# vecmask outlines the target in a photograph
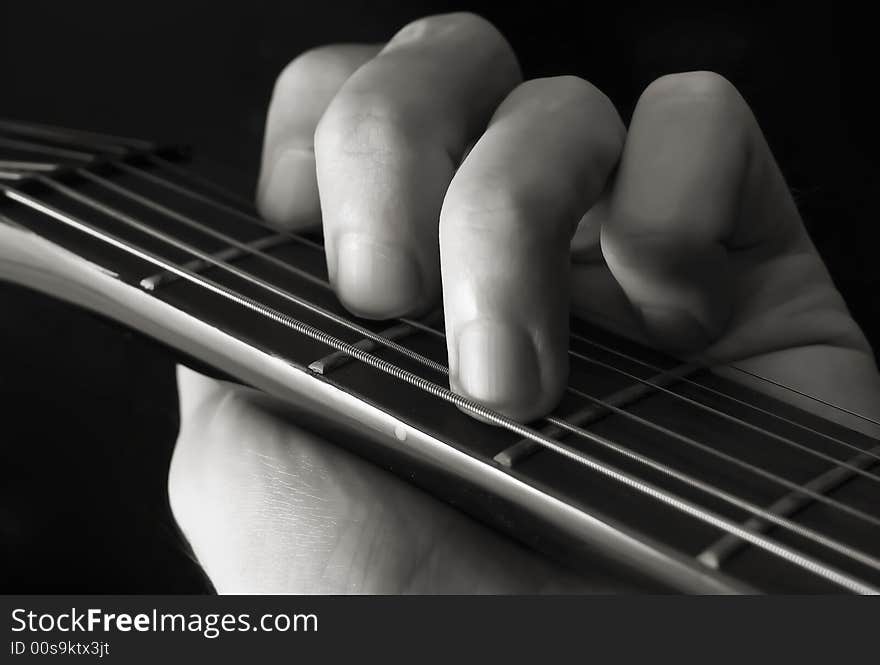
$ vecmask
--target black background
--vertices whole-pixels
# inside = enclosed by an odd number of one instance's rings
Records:
[[[223,175],[247,195],[252,191],[258,162],[264,115],[275,74],[298,53],[312,46],[339,41],[384,41],[409,20],[426,14],[465,8],[484,14],[498,25],[514,45],[527,76],[576,73],[604,89],[627,117],[640,91],[659,74],[707,68],[728,76],[752,105],[794,193],[809,229],[853,312],[876,346],[880,337],[880,301],[875,296],[880,276],[877,260],[878,126],[874,101],[876,36],[868,17],[836,3],[740,3],[723,6],[704,3],[495,3],[287,1],[283,2],[145,3],[123,2],[3,2],[0,6],[0,115],[194,145],[199,154],[230,167]],[[0,285],[0,580],[0,590],[22,592],[182,592],[208,589],[169,518],[164,478],[177,426],[173,361],[158,347],[92,316],[16,287]]]

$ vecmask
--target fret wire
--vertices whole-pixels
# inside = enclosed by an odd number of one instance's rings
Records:
[[[334,370],[355,360],[341,351],[334,351],[312,362],[308,366],[309,370],[325,376]],[[402,339],[414,333],[415,329],[407,323],[399,323],[383,330],[379,333],[385,338],[392,340]],[[368,352],[374,352],[379,345],[371,340],[363,339],[352,344]]]
[[[778,382],[768,377],[763,376],[741,367],[730,364],[725,366],[740,372],[794,393],[806,398],[824,405],[836,410],[843,412],[870,423],[880,426],[880,420],[862,414],[837,405]]]
[[[449,373],[445,367],[412,351],[401,345],[386,339],[362,326],[267,282],[249,273],[175,238],[155,229],[112,207],[73,190],[47,177],[38,175],[35,179],[71,199],[79,202],[178,249],[210,263],[242,279],[314,313],[392,349],[442,374]]]
[[[747,544],[730,534],[726,534],[717,541],[705,549],[697,558],[707,565],[716,569],[733,554]],[[832,491],[853,477],[852,473],[845,469],[839,468],[832,468],[810,480],[803,486],[825,493]],[[791,516],[808,504],[810,500],[799,493],[792,493],[781,498],[768,507],[768,511],[786,516]],[[752,527],[764,531],[771,526],[754,517],[745,522]],[[858,455],[851,460],[855,464],[868,465],[872,463],[871,458],[864,455]]]
[[[80,168],[75,172],[95,182],[158,212],[198,230],[205,232],[226,243],[231,244],[243,251],[271,262],[281,268],[293,272],[313,283],[332,291],[333,287],[329,282],[266,253],[261,251],[262,247],[252,244],[242,243],[228,234],[216,230],[189,217],[146,198],[127,188],[92,173],[86,169]],[[406,324],[425,332],[439,334],[429,323],[438,320],[442,311],[438,310],[432,315],[422,321],[403,317],[397,319],[402,323]],[[323,251],[323,247],[316,244],[311,245]],[[278,236],[289,237],[289,234],[282,233]]]
[[[571,392],[593,403],[632,420],[646,427],[662,433],[690,446],[758,475],[791,491],[808,496],[812,499],[830,506],[880,528],[880,518],[869,514],[820,493],[811,490],[807,487],[728,454],[701,443],[693,438],[639,416],[599,398],[593,396],[579,390],[571,388]],[[842,465],[832,467],[844,469],[849,473],[854,473],[857,468],[851,464]]]
[[[813,491],[785,478],[737,458],[700,443],[691,438],[633,414],[606,401],[595,397],[568,385],[567,391],[591,402],[663,433],[685,443],[742,468],[795,492],[800,492],[819,502],[826,504],[876,526],[880,526],[880,519],[855,508]],[[666,392],[674,397],[682,399],[700,408],[714,410],[708,406],[677,394],[654,381],[648,381],[610,365],[574,352],[570,352],[574,357],[621,373],[643,385]],[[880,481],[879,478],[846,462],[828,456],[823,458],[836,467],[844,468],[853,473],[861,472],[871,480]],[[718,413],[739,424],[746,425],[763,434],[773,434],[720,411]],[[686,379],[687,370],[681,370],[692,366],[684,365],[677,369],[682,379]],[[419,323],[416,327],[442,334],[423,323]],[[806,451],[815,452],[807,447],[803,447]],[[409,326],[409,321],[401,320]]]
[[[569,350],[569,355],[580,360],[599,365],[667,393],[677,399],[682,400],[699,408],[723,417],[728,420],[745,426],[830,463],[847,469],[874,482],[880,482],[880,477],[870,472],[857,468],[846,462],[808,447],[768,430],[696,400],[692,399],[639,377],[617,367]],[[763,412],[842,445],[859,453],[867,454],[880,460],[879,455],[819,431],[740,400],[726,393],[713,389],[683,375],[680,379],[687,383]],[[659,372],[665,372],[661,367],[641,360],[574,333],[572,337]],[[444,332],[422,324],[421,329],[440,337],[446,338]],[[567,386],[569,392],[578,392],[573,386]]]
[[[548,421],[571,433],[578,435],[683,483],[783,528],[876,570],[880,570],[880,560],[873,556],[785,518],[774,514],[755,504],[704,482],[692,476],[629,449],[608,439],[555,417],[549,417]]]
[[[57,169],[58,165],[54,163],[14,160],[4,160],[0,159],[0,168],[5,169],[27,171],[38,171],[49,172]]]
[[[683,377],[684,382],[699,388],[709,393],[714,394],[792,425],[848,448],[856,452],[870,455],[880,461],[880,454],[873,453],[832,435],[826,434],[818,430],[735,397],[723,391],[717,390],[698,381]],[[662,370],[659,366],[649,363],[590,339],[572,332],[572,337],[583,342],[656,371]],[[796,393],[794,389],[789,389]]]
[[[332,288],[327,281],[315,276],[309,272],[292,265],[260,250],[225,233],[216,230],[209,226],[194,219],[144,197],[135,192],[94,174],[86,169],[78,168],[76,173],[101,186],[152,210],[221,241],[259,258],[308,281],[328,289]]]
[[[672,508],[715,527],[733,534],[772,554],[853,592],[876,595],[880,590],[849,574],[728,519],[677,495],[571,448],[478,403],[369,353],[307,324],[181,267],[27,195],[9,186],[3,186],[2,190],[7,197],[155,265],[175,273],[190,282],[282,325],[356,358],[360,361],[475,415],[524,437],[529,438],[573,461]],[[602,438],[586,431],[589,438]]]
[[[142,279],[140,283],[143,287],[152,290],[179,279],[176,275],[162,271]],[[275,235],[269,235],[247,243],[251,247],[258,250],[277,247],[288,243],[289,239],[285,236]],[[229,247],[214,253],[217,258],[228,261],[235,260],[248,254],[233,247]],[[210,264],[199,259],[192,259],[183,266],[195,272],[211,268]]]
[[[510,467],[523,461],[542,448],[530,439],[521,439],[495,455],[494,460],[500,464]],[[606,396],[603,402],[618,407],[628,406],[651,394],[651,389],[643,384],[635,383]],[[571,424],[582,426],[593,423],[609,415],[609,410],[591,403],[568,415],[564,419]],[[674,370],[660,374],[654,379],[659,382],[666,382],[679,380],[681,376],[695,370],[695,366],[682,365]],[[554,425],[549,425],[541,430],[545,435],[553,437],[562,434],[562,430]]]
[[[753,424],[727,413],[688,397],[677,393],[666,387],[653,384],[650,380],[641,378],[624,370],[616,368],[611,365],[576,352],[571,352],[577,357],[589,363],[614,371],[646,385],[650,385],[660,391],[671,395],[687,403],[703,409],[727,420],[772,438],[792,447],[807,453],[834,465],[843,467],[861,475],[874,482],[880,483],[880,477],[869,472],[853,467],[844,461],[816,450]],[[866,451],[856,448],[861,454]]]
[[[880,461],[880,454],[869,451],[831,435],[740,399],[723,391],[717,390],[698,381],[687,377],[682,377],[683,382],[744,406],[848,448],[856,452],[870,455]],[[570,333],[570,337],[591,345],[610,353],[658,372],[666,371],[659,366],[645,361],[576,333]],[[756,378],[772,383],[782,388],[870,422],[880,423],[868,417],[824,401],[764,377],[754,374]],[[445,333],[430,326],[422,325],[421,330],[445,339]],[[724,413],[696,400],[689,400],[701,408]],[[727,366],[748,374],[748,371],[731,365]],[[682,399],[689,399],[679,394],[671,392],[673,396]],[[780,436],[762,428],[758,429],[773,436]],[[626,373],[616,367],[608,365],[616,372]],[[568,353],[574,357],[578,357],[577,353],[570,349]],[[869,473],[869,477],[880,480],[877,476]],[[583,356],[583,359],[598,362]],[[639,381],[643,380],[635,377]]]
[[[276,233],[288,235],[292,239],[300,243],[321,251],[324,249],[322,245],[305,237],[264,221],[260,218],[242,211],[190,189],[179,185],[142,169],[119,160],[112,160],[108,163],[125,172],[136,176],[195,200],[198,200],[217,209],[228,213],[251,224],[257,225]]]

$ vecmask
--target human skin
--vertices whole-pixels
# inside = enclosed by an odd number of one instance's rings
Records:
[[[641,96],[627,128],[604,93],[572,75],[522,82],[517,58],[497,29],[471,14],[452,14],[416,20],[384,45],[341,45],[312,50],[293,61],[279,76],[269,110],[257,201],[264,218],[290,229],[323,226],[330,280],[343,305],[359,316],[382,319],[423,313],[444,306],[451,389],[523,422],[545,414],[557,404],[567,381],[568,315],[574,312],[620,333],[705,363],[730,363],[875,419],[880,418],[880,379],[870,347],[839,294],[803,226],[797,209],[750,108],[729,81],[707,71],[669,75],[652,82]],[[276,416],[258,393],[178,369],[182,425],[168,482],[173,511],[201,563],[220,592],[337,593],[588,591],[628,588],[599,570],[594,577],[573,575],[367,463]],[[776,388],[776,396],[875,436],[871,423]]]

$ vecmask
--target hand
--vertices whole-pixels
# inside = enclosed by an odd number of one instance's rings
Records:
[[[569,311],[690,358],[736,363],[791,387],[877,418],[880,383],[870,348],[833,284],[800,219],[790,193],[748,106],[730,82],[702,71],[663,77],[646,88],[626,129],[608,98],[581,78],[561,77],[521,82],[517,59],[495,27],[469,14],[454,14],[415,21],[384,46],[341,46],[318,49],[295,59],[278,80],[268,118],[258,203],[266,219],[296,230],[323,224],[330,280],[344,305],[360,316],[383,318],[424,313],[443,301],[452,389],[525,421],[552,410],[566,385]],[[221,590],[328,591],[572,589],[570,577],[364,463],[267,414],[253,393],[180,372],[182,428],[171,476],[172,504],[200,559]]]

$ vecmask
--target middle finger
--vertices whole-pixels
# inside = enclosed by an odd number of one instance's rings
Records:
[[[468,145],[478,136],[499,103],[521,78],[518,63],[507,42],[491,24],[471,14],[451,14],[421,19],[402,29],[373,60],[362,67],[345,83],[320,121],[315,138],[316,162],[329,275],[339,298],[353,313],[370,318],[388,318],[424,312],[440,298],[438,223],[443,197]]]

